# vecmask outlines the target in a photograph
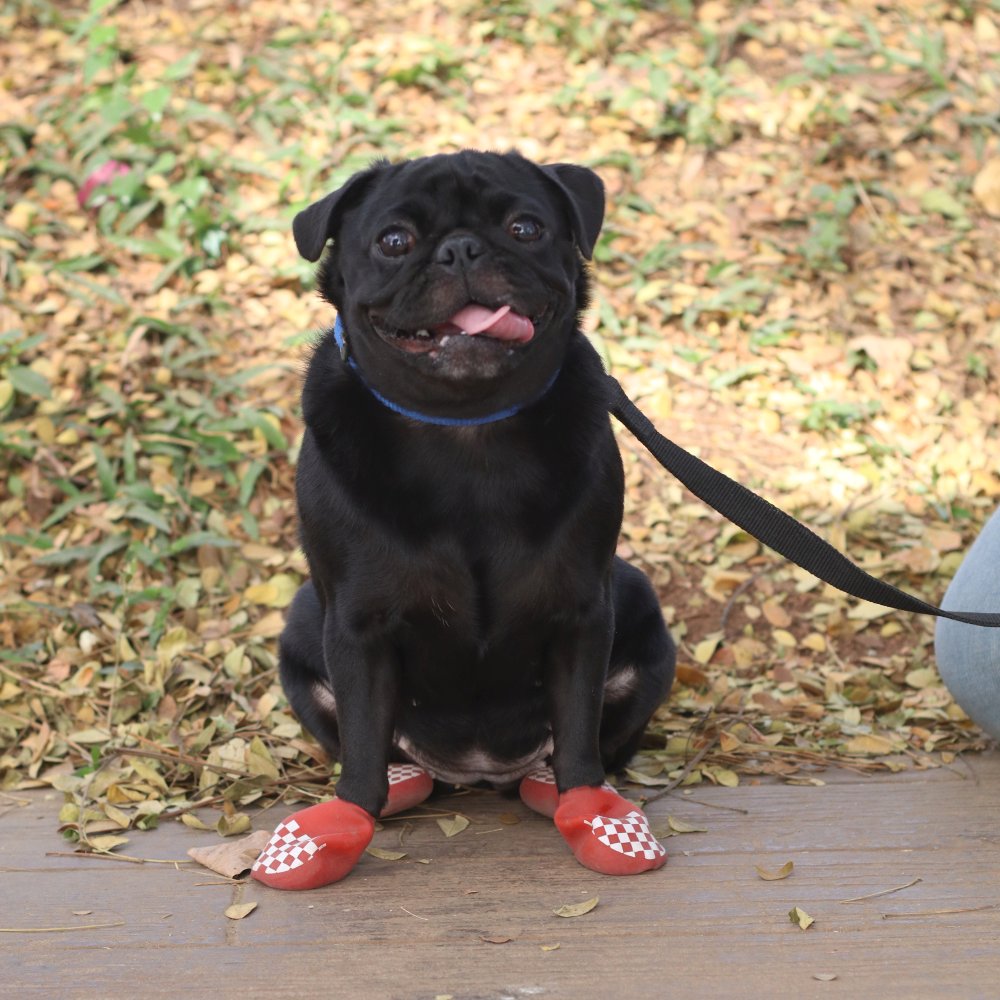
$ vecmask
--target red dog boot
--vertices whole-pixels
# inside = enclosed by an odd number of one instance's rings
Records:
[[[519,789],[520,798],[529,808],[549,818],[553,818],[559,805],[559,795],[553,770],[549,766],[544,766],[526,776],[521,782]],[[605,784],[600,787],[607,791],[614,791],[611,785]]]
[[[374,817],[355,804],[337,798],[301,810],[283,820],[252,867],[251,877],[273,888],[295,890],[312,889],[338,881],[349,873],[371,840],[374,830]]]
[[[666,852],[650,831],[646,816],[637,806],[606,787],[579,786],[559,795],[559,805],[554,817],[555,824],[580,863],[592,870],[609,875],[627,875],[660,868],[666,861]]]
[[[532,810],[550,818],[554,817],[559,804],[559,795],[553,770],[548,766],[539,768],[522,779],[519,788],[519,794],[522,801]]]
[[[391,763],[388,767],[389,790],[387,802],[379,817],[386,817],[413,807],[424,801],[433,791],[433,778],[422,768],[412,763]]]

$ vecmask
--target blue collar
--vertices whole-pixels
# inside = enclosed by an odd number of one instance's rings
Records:
[[[558,377],[560,370],[556,372],[537,397],[529,402],[480,417],[470,418],[459,418],[445,417],[428,414],[406,408],[382,395],[368,383],[355,360],[348,351],[343,324],[338,314],[334,328],[334,337],[341,356],[355,373],[362,384],[377,401],[393,412],[421,423],[449,427],[467,427],[484,425],[500,421],[515,415],[527,407],[537,402],[549,392]]]

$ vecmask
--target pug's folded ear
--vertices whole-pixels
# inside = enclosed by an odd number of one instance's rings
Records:
[[[359,201],[365,190],[379,171],[390,164],[385,160],[377,160],[370,168],[355,174],[342,186],[300,212],[293,218],[292,229],[297,249],[302,257],[312,262],[320,259],[328,239],[335,236],[343,211]]]
[[[590,259],[602,226],[605,206],[604,186],[599,176],[587,168],[571,164],[558,163],[544,166],[540,168],[549,180],[555,183],[569,203],[571,210],[570,218],[574,237],[581,253],[586,259]]]

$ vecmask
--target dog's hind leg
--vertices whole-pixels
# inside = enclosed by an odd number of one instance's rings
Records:
[[[336,703],[325,663],[323,651],[323,631],[324,611],[313,582],[308,580],[298,591],[290,607],[285,627],[279,639],[279,666],[282,685],[293,711],[303,725],[319,742],[332,760],[340,758],[340,742]]]
[[[613,573],[613,590],[615,610],[615,633],[604,691],[604,703],[600,733],[601,756],[607,773],[614,772],[624,767],[639,748],[645,728],[654,712],[668,696],[675,674],[676,648],[664,622],[656,593],[645,574],[616,557]]]

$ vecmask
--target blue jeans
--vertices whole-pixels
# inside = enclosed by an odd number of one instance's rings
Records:
[[[939,673],[955,700],[974,722],[993,737],[1000,740],[1000,629],[984,628],[938,618],[935,636],[935,651]],[[992,517],[974,543],[947,590],[941,606],[947,610],[1000,612],[1000,509]]]

